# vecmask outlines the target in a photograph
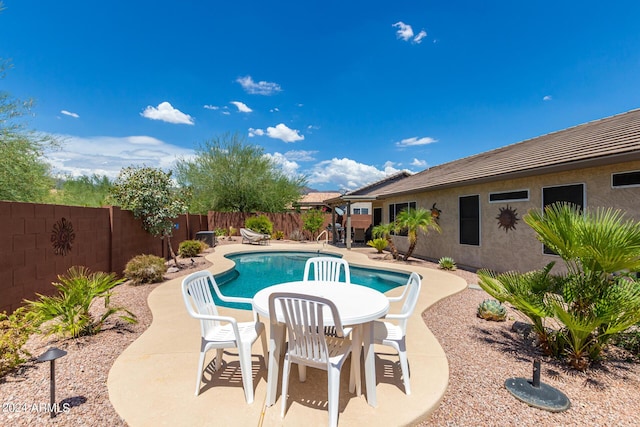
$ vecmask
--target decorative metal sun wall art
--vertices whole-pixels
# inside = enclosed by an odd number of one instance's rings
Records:
[[[519,219],[517,213],[517,209],[511,208],[508,204],[507,206],[499,209],[499,213],[496,218],[498,221],[498,228],[504,228],[505,232],[516,229],[516,225]]]
[[[51,241],[55,255],[65,255],[71,251],[72,246],[75,236],[72,223],[63,218],[54,224],[51,236]]]

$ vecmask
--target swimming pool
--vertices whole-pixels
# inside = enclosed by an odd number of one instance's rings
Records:
[[[306,259],[317,256],[337,256],[332,254],[309,252],[268,251],[264,252],[238,253],[224,256],[235,262],[235,269],[214,276],[223,295],[252,298],[261,289],[275,284],[292,281],[302,280]],[[350,266],[351,282],[370,287],[381,292],[385,292],[396,287],[405,285],[409,277],[409,273],[369,268]],[[216,303],[222,306],[245,309],[252,308],[246,304],[226,303],[215,298]]]

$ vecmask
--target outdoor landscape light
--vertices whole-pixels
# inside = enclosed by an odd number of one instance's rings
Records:
[[[37,362],[41,362],[50,361],[50,417],[52,418],[57,415],[57,409],[55,405],[55,360],[64,356],[68,353],[63,350],[59,349],[55,347],[51,347],[44,353],[37,358]]]
[[[535,359],[533,367],[533,382],[523,378],[510,378],[505,381],[505,387],[518,399],[533,407],[553,412],[561,412],[567,410],[570,406],[570,402],[567,396],[560,391],[546,384],[540,382],[540,361]]]

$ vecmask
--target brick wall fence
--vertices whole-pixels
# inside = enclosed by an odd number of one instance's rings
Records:
[[[164,241],[147,233],[142,227],[141,221],[134,218],[132,213],[116,207],[93,208],[0,201],[0,311],[10,312],[16,309],[25,298],[34,299],[37,293],[51,295],[56,291],[51,283],[72,266],[84,266],[93,271],[115,272],[120,275],[131,258],[140,254],[151,254],[167,258],[168,249]],[[198,231],[207,230],[207,217],[199,215],[182,215],[174,221],[177,225],[173,232],[172,245],[176,252],[180,242],[193,238]]]
[[[84,266],[93,271],[113,272],[121,275],[128,261],[138,254],[151,254],[169,258],[167,245],[162,239],[152,236],[143,229],[141,221],[134,218],[132,212],[115,207],[95,208],[0,201],[0,311],[11,312],[20,306],[24,299],[34,299],[37,293],[51,295],[56,293],[52,283],[72,266]],[[194,238],[197,232],[233,226],[237,229],[244,227],[245,218],[256,214],[219,212],[209,212],[208,216],[188,214],[178,216],[171,240],[173,249],[177,251],[180,242]],[[286,239],[295,230],[302,230],[302,221],[299,213],[265,213],[274,224],[273,231],[283,231]],[[366,228],[371,222],[371,215],[352,215],[352,228]],[[326,214],[324,228],[331,222],[331,214]]]

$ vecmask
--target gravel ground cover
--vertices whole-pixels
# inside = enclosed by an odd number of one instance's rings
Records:
[[[489,322],[475,317],[477,305],[488,296],[483,291],[468,289],[433,305],[423,313],[424,320],[443,347],[448,357],[450,370],[449,387],[440,406],[422,426],[636,426],[640,425],[640,364],[626,361],[622,352],[611,353],[605,364],[587,373],[577,373],[554,361],[544,357],[525,344],[523,338],[510,329],[515,320],[522,320],[511,310],[507,322]],[[127,426],[110,404],[106,384],[109,369],[120,353],[150,325],[152,317],[146,303],[147,296],[157,285],[131,286],[121,285],[116,288],[112,302],[130,307],[140,322],[132,326],[113,319],[99,335],[76,340],[30,339],[26,347],[36,357],[52,345],[65,350],[69,353],[56,364],[57,401],[63,411],[53,419],[46,410],[49,399],[49,364],[29,362],[0,381],[0,426]],[[502,384],[509,377],[531,378],[532,362],[536,357],[542,360],[542,381],[561,390],[570,398],[572,405],[567,412],[553,413],[531,408],[511,396]],[[166,275],[170,279],[209,266],[203,257],[198,259],[189,269]],[[470,284],[475,284],[478,278],[472,271],[458,270],[452,273],[465,279]],[[370,248],[355,248],[382,262],[401,263],[377,254]],[[419,264],[425,267],[438,268],[436,264],[420,260],[410,260],[409,264]]]

